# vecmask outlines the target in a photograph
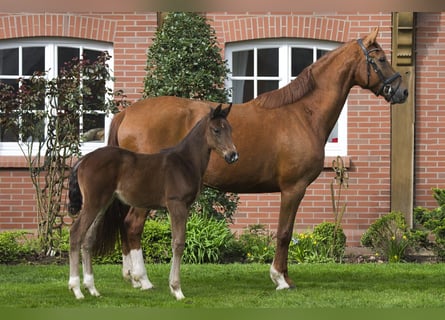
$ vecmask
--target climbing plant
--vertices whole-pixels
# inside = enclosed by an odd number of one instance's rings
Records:
[[[80,146],[83,138],[80,132],[80,120],[84,113],[92,114],[96,112],[108,113],[115,110],[112,90],[104,85],[111,77],[107,62],[111,57],[105,53],[94,61],[76,58],[71,61],[59,70],[58,76],[52,79],[48,79],[45,73],[34,73],[30,79],[19,79],[18,89],[4,83],[0,82],[0,111],[3,128],[13,128],[18,134],[20,138],[19,145],[26,160],[32,182],[36,192],[38,232],[41,248],[46,254],[53,254],[56,249],[56,239],[60,234],[67,214],[65,208],[65,195],[67,178],[74,159],[80,156]],[[95,103],[94,107],[84,108],[85,104]]]

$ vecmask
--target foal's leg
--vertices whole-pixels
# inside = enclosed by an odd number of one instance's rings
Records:
[[[74,294],[77,299],[81,299],[85,297],[84,296],[81,291],[80,286],[79,266],[80,250],[82,240],[81,237],[82,233],[81,229],[82,225],[81,223],[82,217],[82,210],[78,218],[71,227],[70,232],[70,250],[69,255],[70,275],[69,279],[68,288],[73,291]]]
[[[103,218],[104,211],[101,211],[93,222],[88,229],[83,242],[81,251],[82,251],[83,278],[83,284],[88,290],[92,296],[100,296],[100,294],[96,288],[94,283],[94,279],[92,265],[92,255],[91,251],[95,240],[97,226],[99,221]]]
[[[124,225],[125,231],[125,235],[123,243],[123,276],[126,278],[130,277],[134,288],[140,288],[143,290],[147,290],[154,287],[148,278],[145,266],[141,246],[141,238],[147,214],[146,209],[136,208],[132,207],[125,218]]]
[[[181,289],[180,278],[180,266],[185,246],[185,241],[186,225],[188,214],[188,210],[186,206],[183,202],[177,201],[170,201],[167,206],[171,216],[172,248],[173,255],[171,268],[169,278],[169,284],[171,292],[178,301],[185,298],[183,294]]]
[[[295,192],[281,192],[281,202],[278,229],[277,227],[277,243],[275,256],[270,269],[270,276],[273,282],[277,285],[276,289],[278,290],[295,287],[288,275],[288,250],[290,241],[292,237],[294,223],[296,214],[299,204],[305,193],[305,187],[296,194]]]

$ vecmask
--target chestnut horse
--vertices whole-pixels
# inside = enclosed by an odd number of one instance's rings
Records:
[[[285,87],[263,94],[252,100],[242,104],[234,104],[229,118],[234,130],[233,138],[240,154],[240,161],[230,167],[216,157],[212,157],[204,177],[204,184],[225,191],[240,193],[254,193],[281,192],[281,202],[277,232],[276,252],[270,270],[270,275],[278,290],[293,287],[287,268],[288,248],[292,236],[296,212],[307,188],[322,171],[324,162],[324,148],[329,135],[337,120],[351,88],[356,85],[369,90],[377,96],[382,95],[390,104],[404,103],[409,93],[399,73],[395,72],[386,58],[385,53],[377,42],[378,27],[367,36],[346,43],[325,55],[304,70],[298,77]],[[140,152],[152,153],[174,144],[181,139],[206,111],[208,102],[172,97],[156,97],[139,101],[115,116],[110,127],[109,144]],[[133,275],[131,269],[134,249],[140,253],[140,238],[146,213],[132,209],[125,218],[122,236],[123,264],[123,276]],[[143,283],[139,283],[143,290],[147,286]],[[138,261],[143,261],[142,257],[137,257]]]
[[[81,210],[70,231],[70,269],[69,288],[72,289],[77,299],[84,297],[80,289],[79,264],[79,255],[81,249],[84,280],[84,284],[92,296],[100,296],[94,284],[91,256],[96,241],[101,241],[96,231],[101,219],[105,219],[104,214],[114,198],[134,207],[141,208],[167,208],[170,214],[172,234],[172,248],[173,254],[169,282],[171,292],[178,300],[184,298],[180,284],[180,265],[184,249],[186,224],[189,208],[200,192],[202,185],[202,179],[210,159],[212,149],[229,163],[235,162],[239,156],[232,141],[231,127],[226,118],[231,107],[224,109],[220,105],[215,109],[211,109],[210,113],[197,123],[187,136],[176,146],[155,154],[142,154],[111,146],[100,148],[80,159],[72,171],[69,186],[70,211],[73,215]],[[153,287],[145,273],[138,274],[148,286]],[[136,264],[135,269],[141,267]],[[137,258],[133,261],[138,262]]]

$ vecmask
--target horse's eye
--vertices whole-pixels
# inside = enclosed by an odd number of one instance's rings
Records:
[[[215,127],[214,129],[213,127],[213,133],[216,134],[220,134],[220,128]]]
[[[382,56],[384,57],[380,57],[379,60],[378,58],[379,62],[383,63],[386,62],[386,57]]]

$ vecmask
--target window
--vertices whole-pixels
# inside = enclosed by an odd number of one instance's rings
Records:
[[[112,44],[92,41],[67,39],[36,38],[38,39],[8,40],[0,41],[0,81],[8,84],[18,90],[20,85],[19,80],[26,81],[36,72],[47,72],[46,76],[51,79],[57,76],[62,67],[74,58],[86,58],[93,61],[106,50],[112,56]],[[82,137],[82,153],[86,153],[105,144],[108,129],[111,118],[94,108],[98,95],[106,95],[105,87],[112,88],[112,83],[106,83],[97,79],[90,97],[83,97],[83,103],[78,107],[84,110],[83,116],[79,120],[79,130]],[[18,142],[24,141],[27,137],[20,136],[15,128],[2,128],[0,122],[0,155],[22,155]],[[47,130],[46,124],[44,120],[38,125],[40,129],[37,139],[43,139]],[[45,97],[42,92],[41,104],[34,112],[48,108],[45,104]],[[113,62],[112,58],[108,62],[111,70]],[[27,119],[17,119],[22,122]]]
[[[310,40],[284,39],[282,40],[264,40],[233,43],[228,43],[225,48],[226,56],[231,73],[227,84],[227,88],[232,88],[232,103],[242,103],[250,100],[265,92],[283,87],[296,78],[300,72],[327,52],[336,48],[339,44],[330,42]],[[346,103],[336,125],[330,135],[325,148],[326,156],[345,156],[347,152],[347,103]]]

